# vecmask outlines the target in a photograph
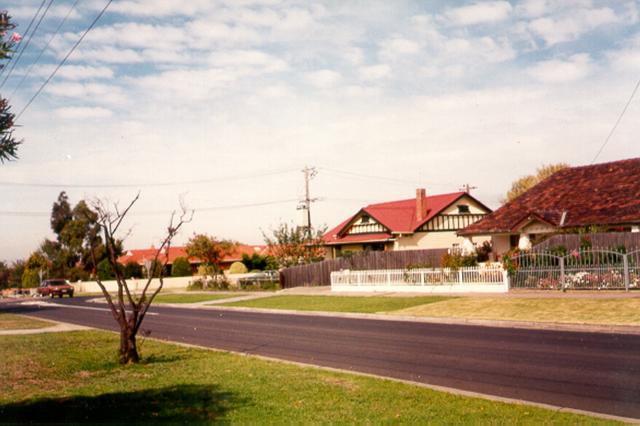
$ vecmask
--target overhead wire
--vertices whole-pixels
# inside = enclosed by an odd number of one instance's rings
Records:
[[[23,34],[23,40],[29,32],[35,20],[39,14],[46,1],[47,0],[43,0],[40,6],[34,15],[31,19],[29,24],[28,24],[27,28]],[[13,61],[14,57],[15,56],[11,56],[8,61],[2,69],[0,69],[0,76],[2,76],[7,69],[7,65]],[[19,48],[21,48],[22,42],[18,43]]]
[[[597,159],[604,149],[617,128],[622,119],[626,112],[640,86],[640,78],[634,88],[628,100],[623,109],[619,115],[614,125],[598,151],[592,160],[591,164],[594,164]]]
[[[26,43],[22,44],[21,49],[16,59],[12,62],[11,67],[0,84],[0,89],[2,88],[11,76],[16,66],[19,62],[25,50],[27,49],[31,42],[45,16],[46,16],[54,0],[50,0],[46,7],[44,11],[38,20],[34,28],[29,35],[25,35],[26,39]],[[43,0],[42,6],[46,0]]]
[[[294,169],[280,169],[273,171],[242,176],[232,176],[194,180],[157,182],[141,183],[113,184],[83,184],[61,183],[39,183],[0,181],[0,186],[25,187],[48,188],[137,188],[160,187],[201,184],[230,181],[251,179],[288,173],[298,170]]]
[[[89,26],[80,37],[53,71],[29,100],[18,114],[16,114],[15,120],[17,121],[47,85],[76,49],[86,36],[95,26],[113,1],[114,0],[108,0],[107,2],[100,12],[94,19]]]
[[[58,25],[53,34],[49,39],[45,46],[41,49],[37,57],[31,64],[27,70],[22,77],[18,84],[17,84],[9,97],[10,100],[23,84],[27,77],[31,75],[32,70],[34,67],[40,60],[44,53],[49,47],[53,41],[58,35],[61,29],[68,19],[80,0],[76,0],[71,6],[64,17]]]
[[[296,197],[291,199],[275,200],[271,201],[252,203],[203,207],[199,208],[187,209],[196,212],[201,212],[221,210],[227,210],[240,209],[254,207],[260,207],[295,202],[299,201]],[[0,216],[29,217],[48,217],[52,213],[48,211],[0,211]],[[131,210],[131,216],[142,215],[158,215],[171,213],[171,210],[155,210],[139,211]]]

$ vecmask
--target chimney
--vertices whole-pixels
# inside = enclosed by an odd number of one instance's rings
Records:
[[[426,190],[423,188],[417,188],[416,191],[416,215],[417,221],[421,221],[426,217],[427,209]]]

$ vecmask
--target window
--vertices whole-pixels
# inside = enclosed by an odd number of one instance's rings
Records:
[[[458,210],[458,213],[461,214],[465,214],[470,213],[470,209],[468,205],[459,205],[457,206]]]
[[[363,215],[361,218],[361,223],[364,224],[368,224],[370,221],[370,217],[366,215]]]

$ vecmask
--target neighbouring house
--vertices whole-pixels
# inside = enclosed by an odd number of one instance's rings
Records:
[[[464,241],[455,232],[481,219],[492,210],[466,192],[459,192],[426,196],[426,189],[418,188],[414,198],[368,205],[326,233],[322,238],[328,247],[328,256],[335,258],[350,252],[369,250],[407,250],[457,247]]]
[[[262,245],[251,245],[239,244],[233,253],[224,257],[220,265],[223,270],[228,269],[232,263],[242,260],[242,255],[246,254],[250,256],[255,253],[262,255],[266,255],[267,247]],[[133,262],[145,267],[147,263],[152,261],[158,249],[152,247],[147,249],[137,249],[127,250],[123,255],[118,258],[118,262],[123,265]],[[202,262],[199,258],[187,256],[185,247],[179,246],[173,246],[159,255],[159,262],[163,263],[167,260],[168,269],[167,274],[170,274],[170,269],[173,262],[177,257],[183,257],[188,259],[194,273],[196,272],[198,267]]]
[[[500,255],[515,247],[525,250],[552,234],[565,233],[576,233],[592,231],[607,232],[640,232],[640,158],[636,158],[606,163],[568,168],[557,172],[487,216],[461,230],[458,234],[465,237],[492,236],[494,253]]]

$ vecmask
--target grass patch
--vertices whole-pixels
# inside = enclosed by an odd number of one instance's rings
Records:
[[[144,363],[123,367],[117,366],[115,352],[118,336],[94,330],[56,334],[0,337],[0,357],[3,361],[3,378],[0,382],[0,421],[11,423],[137,423],[166,422],[188,424],[230,423],[241,424],[364,424],[598,424],[615,424],[609,421],[529,406],[503,403],[452,395],[398,382],[307,368],[226,353],[187,348],[151,341],[143,344]]]
[[[46,321],[34,319],[20,315],[11,314],[5,313],[0,313],[0,330],[36,329],[48,327],[55,325],[53,323]]]
[[[374,296],[306,296],[285,295],[235,302],[225,303],[224,306],[230,306],[310,311],[319,311],[365,313],[370,313],[394,311],[414,306],[434,303],[450,299],[450,297],[436,296],[404,297]]]
[[[156,296],[153,303],[194,303],[208,301],[212,301],[236,297],[246,294],[237,293],[235,294],[230,293],[212,294],[197,294],[191,293],[183,294],[177,293],[175,294],[160,294]]]
[[[499,298],[487,297],[451,299],[440,303],[413,307],[393,312],[396,314],[435,317],[450,317],[476,319],[529,321],[568,323],[603,324],[610,325],[640,325],[640,298],[527,298],[505,297]]]

